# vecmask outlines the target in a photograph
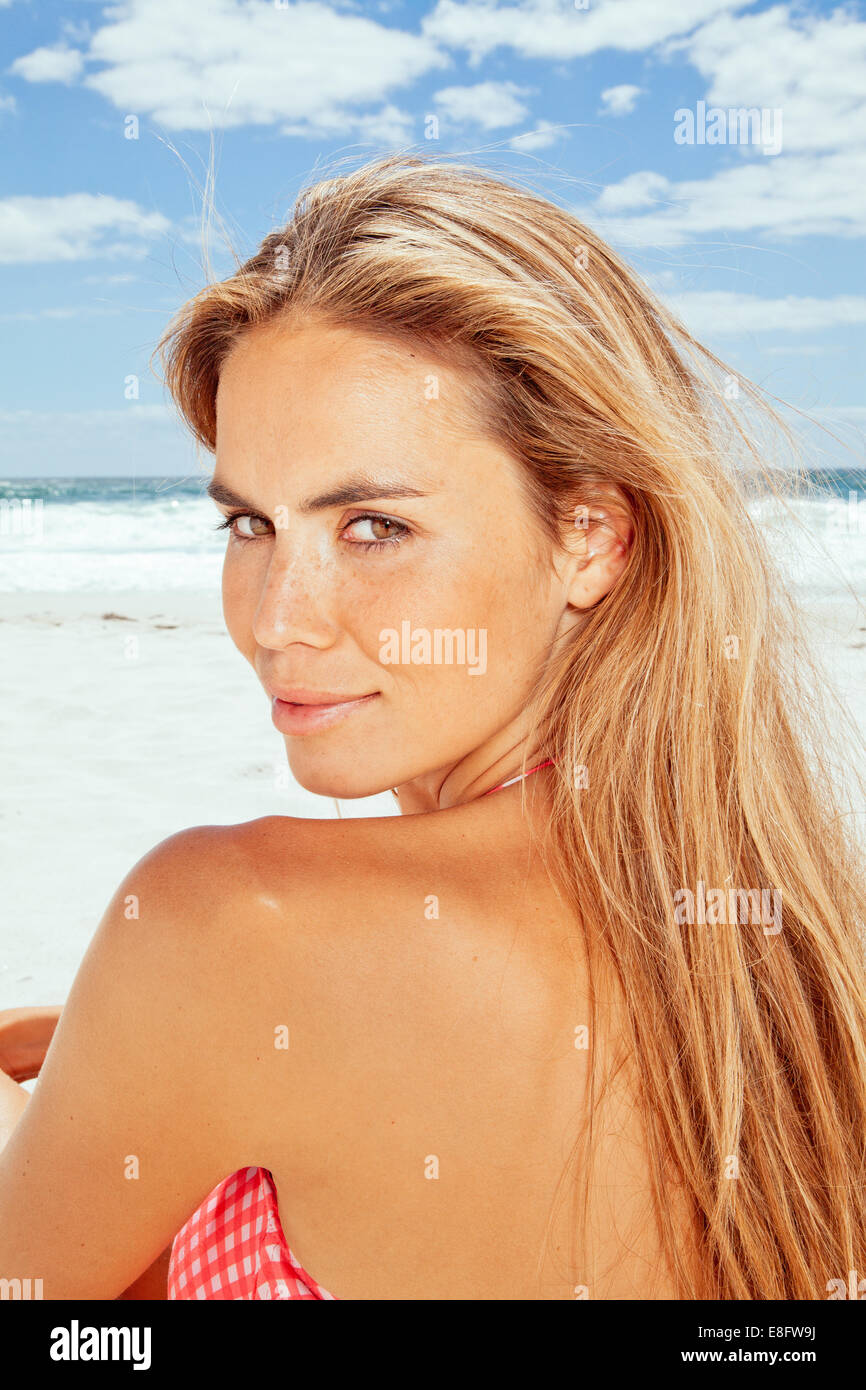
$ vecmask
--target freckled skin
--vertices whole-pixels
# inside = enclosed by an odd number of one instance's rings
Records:
[[[625,554],[577,565],[587,532],[577,532],[574,550],[539,560],[539,529],[520,489],[520,463],[479,432],[460,374],[421,352],[349,330],[270,323],[248,331],[223,364],[218,393],[216,475],[272,522],[281,506],[288,523],[251,540],[228,539],[223,581],[223,606],[230,635],[264,683],[380,696],[328,729],[285,738],[290,768],[301,785],[321,795],[356,798],[398,786],[402,811],[437,809],[460,801],[489,770],[511,771],[524,737],[522,711],[553,642],[612,586]],[[408,620],[413,628],[487,630],[487,672],[472,677],[467,664],[387,664],[380,661],[381,633]],[[303,514],[301,500],[339,485],[359,472],[390,480],[398,478],[427,493],[425,497],[379,499]],[[357,542],[385,534],[356,519],[369,510],[410,527],[403,541],[368,550]],[[439,399],[428,400],[424,391],[431,374],[438,378]]]

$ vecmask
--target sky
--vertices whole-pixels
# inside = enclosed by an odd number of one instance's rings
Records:
[[[294,3],[283,0],[0,1],[0,363],[0,477],[189,474],[202,466],[164,391],[150,356],[173,311],[206,282],[201,233],[202,186],[213,147],[216,203],[224,235],[209,246],[216,275],[231,273],[233,250],[243,258],[288,217],[298,190],[334,159],[362,160],[397,148],[466,157],[531,185],[567,208],[612,244],[700,339],[735,369],[839,436],[842,447],[805,425],[818,464],[866,464],[864,233],[866,229],[866,14],[861,4],[763,4],[742,0],[382,0]],[[738,110],[755,110],[754,122],[738,124]]]

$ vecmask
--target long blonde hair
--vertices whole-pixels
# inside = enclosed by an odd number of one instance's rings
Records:
[[[245,329],[287,313],[418,342],[468,370],[485,428],[521,461],[540,527],[553,543],[579,503],[591,507],[611,484],[627,499],[634,520],[635,546],[619,582],[576,635],[552,653],[532,705],[539,748],[556,761],[551,870],[574,910],[590,968],[619,981],[637,1070],[658,1230],[683,1298],[813,1299],[866,1264],[863,1215],[866,1164],[866,991],[863,984],[866,881],[837,769],[827,760],[832,738],[818,696],[823,679],[801,630],[800,616],[747,504],[750,492],[779,491],[743,412],[728,401],[731,369],[700,345],[593,231],[548,199],[466,164],[398,153],[306,188],[288,221],[226,279],[208,284],[177,313],[159,345],[168,387],[197,440],[212,452],[216,443],[215,401],[221,363]],[[682,921],[674,905],[703,890],[736,895],[736,922]],[[689,1201],[698,1234],[698,1263],[687,1260],[665,1194],[671,1171]],[[740,906],[768,889],[782,896],[782,930]],[[762,418],[774,415],[755,386],[739,379],[737,395]],[[597,1104],[600,1061],[594,1054],[591,1092]],[[588,1193],[592,1154],[580,1170]]]

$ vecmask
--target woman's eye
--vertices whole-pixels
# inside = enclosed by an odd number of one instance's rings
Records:
[[[254,514],[246,514],[237,513],[228,516],[217,526],[216,530],[229,530],[232,535],[241,540],[250,540],[271,534],[271,524],[267,518]]]
[[[410,534],[410,527],[391,518],[368,514],[354,519],[343,528],[342,536],[353,546],[364,549],[383,548],[396,545]],[[217,526],[216,530],[228,530],[232,537],[240,541],[250,541],[274,535],[273,525],[266,517],[252,513],[235,513],[228,516]]]
[[[270,533],[271,524],[266,518],[252,514],[243,514],[234,518],[238,533],[245,538],[250,538],[265,535]]]
[[[384,517],[370,515],[356,518],[345,528],[344,535],[348,536],[350,543],[367,545],[392,544],[398,543],[408,533],[409,528],[402,523]]]

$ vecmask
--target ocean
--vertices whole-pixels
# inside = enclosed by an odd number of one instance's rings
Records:
[[[209,477],[204,474],[192,477],[79,477],[0,480],[0,593],[24,592],[212,590],[219,585],[226,534],[215,530],[220,515],[204,491]],[[866,595],[866,468],[809,471],[806,475],[816,491],[812,495],[791,500],[789,517],[772,498],[751,501],[751,513],[763,524],[774,553],[794,585],[816,596],[837,592],[841,582]]]
[[[209,589],[219,585],[226,535],[213,530],[221,517],[204,491],[209,476],[194,477],[91,477],[39,478],[0,481],[0,592]]]

